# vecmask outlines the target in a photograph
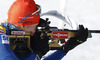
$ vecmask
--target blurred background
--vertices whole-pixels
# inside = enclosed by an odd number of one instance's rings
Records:
[[[40,5],[42,9],[42,13],[52,10],[56,10],[62,13],[65,17],[68,16],[74,20],[79,24],[82,24],[90,30],[100,30],[100,0],[66,0],[65,5],[65,9],[64,13],[61,12],[62,8],[61,10],[62,6],[62,3],[60,3],[64,0],[35,0],[36,3]],[[100,35],[99,33],[95,33],[97,34],[92,34],[92,38],[90,38],[84,43],[78,46],[74,49],[68,52],[68,54],[61,60],[100,60]],[[6,20],[7,18],[7,12],[10,6],[15,0],[0,0],[0,22]],[[58,19],[54,17],[49,16],[46,16],[42,18],[49,18],[52,23],[51,24],[52,26],[56,26],[59,27],[59,19]]]

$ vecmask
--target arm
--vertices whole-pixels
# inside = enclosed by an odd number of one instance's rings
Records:
[[[7,60],[5,59],[10,60],[19,60],[17,58],[11,50],[9,43],[9,41],[8,37],[5,33],[4,27],[0,26],[0,59],[3,60]]]

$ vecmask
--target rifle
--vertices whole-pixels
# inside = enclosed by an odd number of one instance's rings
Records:
[[[78,31],[79,30],[75,30],[63,29],[59,29],[56,27],[50,27],[49,24],[51,23],[47,17],[45,21],[43,21],[41,20],[39,25],[38,26],[37,30],[39,30],[37,31],[43,33],[41,34],[41,38],[44,38],[45,35],[49,36],[51,38],[51,42],[49,44],[51,45],[49,46],[51,50],[57,50],[62,49],[61,45],[58,44],[59,41],[63,41],[65,38],[66,40],[72,37],[75,37]],[[87,30],[89,31],[89,35],[88,38],[92,38],[92,34],[90,33],[100,33],[100,30]],[[43,23],[44,22],[46,23]]]
[[[50,50],[61,50],[62,49],[62,45],[59,44],[59,41],[61,41],[61,42],[66,40],[70,38],[75,36],[77,34],[78,30],[73,30],[63,29],[59,29],[56,27],[51,27],[49,26],[51,22],[50,22],[48,18],[45,19],[47,20],[41,19],[40,22],[37,27],[37,32],[41,32],[41,38],[45,38],[43,37],[48,36],[50,38],[49,47]],[[20,47],[20,48],[24,46],[28,47],[31,51],[32,49],[30,47],[30,33],[29,32],[21,31],[12,31],[11,34],[13,35],[7,35],[9,36],[10,44],[10,45],[13,51],[15,49],[18,44]],[[91,33],[100,33],[100,30],[89,30],[89,38],[93,38],[92,37]]]

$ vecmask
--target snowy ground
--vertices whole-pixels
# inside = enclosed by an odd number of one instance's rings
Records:
[[[99,21],[100,17],[100,0],[65,0],[67,1],[66,6],[67,10],[66,8],[66,15],[70,16],[72,18],[78,22],[80,24],[82,24],[86,27],[88,27],[88,29],[96,29],[100,30],[100,24],[99,26],[100,20]],[[93,37],[88,39],[88,41],[82,44],[71,51],[61,60],[100,60],[100,39],[99,41],[100,37],[100,34],[93,34]],[[35,0],[37,4],[41,5],[42,9],[42,13],[50,10],[55,10],[60,11],[60,4],[61,0]],[[0,0],[0,21],[2,21],[7,18],[7,13],[8,9],[13,2],[14,1],[16,0]],[[55,20],[55,18],[52,20],[50,21],[54,21],[52,23],[53,26],[56,22],[57,23],[58,20]],[[50,19],[52,19],[51,16]]]

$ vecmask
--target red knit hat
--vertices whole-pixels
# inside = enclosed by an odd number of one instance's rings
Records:
[[[34,0],[16,0],[11,6],[8,12],[8,22],[13,24],[20,25],[30,25],[34,24],[39,23],[40,17],[39,13],[40,11],[40,6],[35,4]]]

